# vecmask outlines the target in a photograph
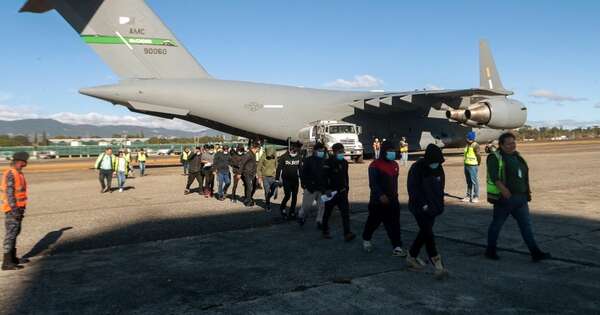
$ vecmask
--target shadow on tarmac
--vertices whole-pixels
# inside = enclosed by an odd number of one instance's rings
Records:
[[[33,257],[55,244],[50,250],[52,256],[33,261],[39,271],[29,279],[15,305],[14,313],[95,313],[100,310],[107,313],[125,313],[144,310],[144,305],[154,305],[162,300],[168,304],[189,304],[198,311],[221,307],[229,300],[251,301],[278,294],[284,289],[277,286],[288,285],[287,292],[305,291],[297,289],[318,287],[326,283],[333,284],[340,277],[348,279],[386,272],[390,261],[376,256],[366,256],[352,247],[359,243],[367,207],[365,203],[352,203],[353,228],[360,237],[348,246],[341,241],[320,241],[312,219],[302,230],[295,222],[285,221],[279,217],[279,204],[273,203],[274,212],[266,214],[263,209],[243,212],[239,204],[232,204],[231,213],[223,215],[201,215],[185,218],[153,220],[107,230],[96,235],[66,242],[57,242],[66,228],[48,233],[26,256]],[[460,247],[479,247],[455,254],[471,258],[482,255],[484,246],[481,238],[465,237],[454,223],[460,221],[484,236],[491,218],[491,210],[449,204],[447,212],[439,218],[435,230],[441,243],[451,242]],[[121,255],[128,250],[117,246],[180,238],[177,242],[154,245],[150,243],[144,246],[153,249],[150,256],[129,255],[101,270],[94,270],[94,276],[86,275],[74,267],[71,275],[65,275],[65,270],[53,271],[53,264],[69,259],[60,257],[95,255],[99,264],[113,259],[113,255]],[[588,312],[592,310],[584,302],[589,295],[596,295],[599,291],[586,292],[583,297],[571,286],[552,299],[544,299],[537,294],[529,301],[536,312],[547,313],[581,310]],[[558,226],[598,228],[598,222],[563,216],[538,214],[533,216],[535,236],[548,234]],[[507,251],[527,256],[515,224],[506,223],[501,235],[501,255]],[[539,237],[541,247],[554,253],[560,261],[572,263],[578,268],[584,266],[600,269],[600,265],[573,259],[586,250],[580,248],[575,252],[564,252],[547,246],[551,240]],[[207,246],[202,239],[182,239],[222,232],[248,230],[260,241],[237,239],[229,233],[220,235]],[[410,245],[415,229],[414,219],[402,204],[402,227],[405,245]],[[511,296],[521,294],[515,286],[514,292],[504,291],[500,297],[506,301],[488,300],[477,301],[470,311],[482,310],[475,306],[498,302],[507,307],[518,302],[511,302]],[[93,292],[74,293],[72,298],[56,298],[57,292],[68,295],[77,285],[81,280],[89,290],[90,282],[98,281]],[[287,224],[285,239],[272,239],[273,229],[252,229]],[[334,211],[331,222],[332,234],[341,235],[339,212]],[[105,287],[112,276],[126,279],[117,287]],[[266,278],[279,282],[274,289],[261,284]],[[198,268],[197,274],[178,265],[172,261],[180,261],[187,268]],[[177,246],[177,250],[170,250],[167,254],[161,246]],[[306,243],[306,236],[315,234],[314,242]],[[561,246],[573,248],[576,242],[568,241]],[[243,248],[243,252],[224,249],[232,246]],[[579,304],[570,303],[574,295],[579,295]],[[146,278],[148,268],[158,278]],[[149,293],[155,286],[162,287],[161,292]],[[284,242],[289,242],[287,249],[277,248]],[[233,266],[239,266],[242,274],[236,274]],[[89,253],[80,251],[107,248]],[[600,253],[596,253],[589,259],[600,258]],[[490,263],[481,257],[480,265]],[[381,226],[377,234],[386,234]],[[179,242],[188,243],[187,247],[180,247]],[[338,250],[318,249],[327,246]],[[195,260],[188,260],[191,251]],[[314,278],[322,273],[327,275],[320,278]],[[272,263],[284,264],[275,268]],[[249,264],[263,267],[244,267]],[[558,286],[551,290],[562,291]],[[248,256],[247,252],[252,252],[254,256]],[[296,268],[307,268],[303,272]]]

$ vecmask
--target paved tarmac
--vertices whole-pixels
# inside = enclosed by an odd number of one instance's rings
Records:
[[[130,179],[127,184],[132,188],[123,193],[100,194],[96,173],[91,170],[33,172],[27,177],[31,187],[31,204],[27,212],[18,248],[33,259],[25,269],[15,272],[0,272],[0,305],[3,313],[64,314],[199,314],[312,314],[551,313],[600,313],[600,195],[596,191],[600,184],[600,142],[528,144],[520,148],[531,167],[534,199],[531,205],[535,235],[542,248],[551,252],[557,259],[541,263],[531,263],[514,220],[508,220],[501,235],[501,261],[485,260],[482,255],[491,212],[489,204],[466,205],[448,196],[446,213],[436,222],[438,245],[452,276],[442,283],[433,279],[431,270],[419,273],[407,270],[403,258],[391,257],[391,248],[382,226],[374,238],[376,250],[369,254],[362,252],[360,238],[348,244],[342,241],[339,217],[335,214],[332,224],[334,240],[322,240],[312,222],[302,229],[294,223],[281,221],[276,212],[267,214],[260,207],[246,208],[228,201],[220,202],[194,194],[183,197],[184,178],[179,167],[150,168],[147,177]],[[360,234],[365,219],[368,197],[367,164],[351,164],[351,186],[352,220],[354,232]],[[465,195],[461,156],[449,153],[445,164],[448,194],[458,196]],[[415,238],[416,225],[406,209],[405,170],[400,177],[403,237],[406,247]],[[481,191],[485,192],[483,167],[480,171]]]

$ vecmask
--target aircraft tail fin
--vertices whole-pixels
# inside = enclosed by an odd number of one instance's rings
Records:
[[[479,53],[480,63],[480,87],[484,89],[503,91],[505,91],[495,64],[495,62],[488,44],[486,40],[480,40],[480,49]]]
[[[153,78],[157,79],[200,78],[210,78],[209,74],[188,52],[143,0],[28,0],[19,12],[44,13],[55,8],[79,34],[84,42],[90,45],[109,67],[122,79],[134,79]]]

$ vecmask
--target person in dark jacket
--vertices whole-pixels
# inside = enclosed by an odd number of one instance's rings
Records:
[[[325,196],[327,200],[324,204],[324,214],[322,224],[322,234],[324,239],[331,239],[328,222],[333,210],[336,205],[340,211],[342,219],[345,241],[351,241],[356,237],[350,230],[350,212],[348,196],[349,190],[349,186],[348,163],[345,158],[345,151],[344,147],[341,143],[337,143],[332,146],[332,156],[329,157],[326,162],[326,192]]]
[[[385,141],[381,146],[381,153],[378,159],[374,161],[370,164],[368,172],[369,176],[370,198],[368,208],[369,214],[363,232],[363,247],[365,251],[370,252],[373,247],[371,241],[373,234],[379,226],[383,223],[393,248],[392,255],[406,257],[406,252],[402,249],[402,244],[400,226],[400,206],[398,198],[398,187],[399,165],[395,162],[396,156],[396,152],[393,144],[389,141]]]
[[[233,174],[233,183],[231,197],[232,202],[236,203],[238,198],[236,194],[239,181],[242,179],[241,166],[241,162],[245,154],[245,150],[243,144],[238,144],[237,148],[230,153],[231,157],[230,163]]]
[[[229,153],[229,148],[227,145],[223,145],[222,151],[216,152],[214,159],[214,168],[217,173],[217,177],[218,189],[217,197],[219,201],[224,201],[226,193],[231,182],[231,176],[229,167],[231,162],[231,157]]]
[[[257,168],[256,153],[260,148],[258,144],[253,144],[250,148],[248,152],[245,154],[240,163],[240,172],[241,172],[245,190],[245,194],[244,205],[248,207],[254,206],[253,196],[256,190],[257,186]]]
[[[290,146],[290,149],[279,158],[276,178],[282,183],[284,191],[284,197],[281,203],[280,208],[281,215],[285,218],[292,218],[296,216],[296,208],[300,179],[301,158],[299,152],[302,146],[301,142],[296,142]],[[291,201],[289,211],[286,211],[287,204],[291,197]]]
[[[202,148],[198,146],[195,150],[188,158],[188,178],[185,191],[186,195],[191,193],[190,188],[194,181],[197,180],[199,184],[199,188],[200,192],[203,188],[204,178],[202,171],[203,166],[201,157],[202,153]]]
[[[303,189],[303,194],[302,205],[298,215],[298,222],[300,226],[304,225],[309,211],[312,206],[313,202],[317,203],[318,212],[316,220],[319,228],[321,228],[324,211],[323,204],[321,197],[326,188],[326,173],[325,169],[327,166],[325,165],[326,149],[322,143],[316,143],[313,148],[313,155],[304,159],[301,171],[301,186]]]
[[[445,159],[440,148],[431,143],[426,149],[425,155],[410,167],[407,182],[407,186],[409,197],[409,209],[413,215],[419,227],[419,231],[409,251],[407,262],[410,268],[414,270],[419,270],[423,269],[425,265],[418,257],[421,248],[425,245],[430,260],[435,269],[434,275],[438,278],[446,277],[448,273],[443,264],[441,256],[437,252],[433,230],[433,226],[435,222],[435,218],[444,212],[444,202],[445,174],[442,165]]]

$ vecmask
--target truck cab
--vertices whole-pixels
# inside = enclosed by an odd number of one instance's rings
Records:
[[[323,120],[310,123],[307,127],[301,129],[298,135],[299,141],[303,144],[307,154],[312,154],[312,146],[317,142],[324,143],[329,150],[336,143],[340,143],[344,145],[345,149],[345,155],[348,160],[353,160],[358,163],[363,162],[363,146],[358,137],[361,132],[361,128],[355,124],[337,121],[329,121]]]

